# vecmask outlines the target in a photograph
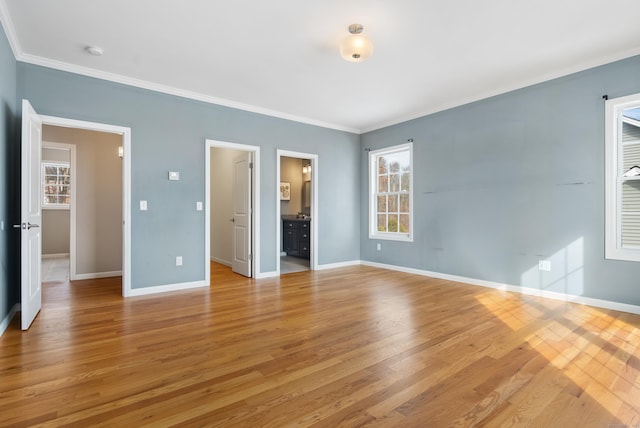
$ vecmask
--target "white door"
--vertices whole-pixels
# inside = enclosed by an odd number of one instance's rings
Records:
[[[41,309],[41,234],[40,230],[41,218],[41,185],[40,181],[41,161],[42,129],[42,122],[40,118],[27,100],[23,100],[22,107],[21,198],[21,224],[13,226],[21,229],[21,329],[27,330]]]
[[[233,194],[234,202],[232,223],[233,221],[233,246],[232,271],[251,278],[252,264],[251,246],[252,238],[252,218],[251,214],[252,186],[251,162],[252,152],[246,152],[234,159]]]

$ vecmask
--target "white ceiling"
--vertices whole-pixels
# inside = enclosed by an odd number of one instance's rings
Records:
[[[640,0],[272,0],[0,0],[0,15],[17,59],[249,110],[353,132],[364,132],[640,53]],[[348,63],[339,57],[339,44],[351,23],[361,23],[374,45],[374,56],[364,63]],[[105,49],[102,57],[89,56],[83,48],[93,44]]]

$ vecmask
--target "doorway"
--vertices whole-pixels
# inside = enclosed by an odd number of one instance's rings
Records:
[[[42,156],[43,176],[42,227],[42,247],[43,263],[43,281],[47,272],[44,268],[50,262],[61,262],[64,254],[68,254],[69,266],[69,277],[70,281],[122,276],[122,230],[123,224],[122,211],[122,159],[119,152],[122,142],[122,136],[118,134],[71,127],[65,127],[43,124],[42,130],[43,142]],[[59,273],[57,268],[50,273]]]
[[[130,186],[131,162],[130,155],[131,133],[130,128],[49,116],[41,116],[43,126],[43,147],[54,146],[69,148],[71,173],[72,177],[69,210],[69,280],[79,280],[117,276],[122,276],[122,296],[127,297],[131,292],[130,248],[131,244],[130,215]],[[83,186],[78,193],[78,180],[89,182],[92,186]],[[93,202],[83,207],[77,203],[79,198]],[[47,226],[45,222],[42,233]]]
[[[277,186],[278,190],[276,207],[277,231],[276,248],[277,260],[277,274],[281,274],[316,269],[318,257],[318,206],[317,202],[318,192],[318,156],[314,154],[277,150]]]
[[[248,277],[258,277],[260,257],[259,251],[260,223],[260,186],[259,182],[260,160],[260,147],[212,140],[205,140],[205,282],[211,286],[211,263],[218,263],[232,268],[233,272]]]

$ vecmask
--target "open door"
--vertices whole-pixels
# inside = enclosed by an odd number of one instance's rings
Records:
[[[27,330],[41,309],[42,300],[41,279],[41,234],[40,230],[41,218],[40,172],[41,168],[42,121],[30,104],[27,100],[23,100],[22,105],[21,192],[21,223],[13,226],[21,229],[21,330]]]
[[[248,277],[252,277],[252,257],[251,252],[252,244],[252,219],[251,215],[252,185],[251,162],[252,156],[252,152],[247,152],[238,156],[234,161],[233,191],[234,199],[234,214],[231,220],[233,223],[233,248],[232,271]]]

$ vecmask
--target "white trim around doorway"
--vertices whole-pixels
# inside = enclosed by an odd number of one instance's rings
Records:
[[[211,277],[210,260],[211,254],[211,186],[211,148],[223,148],[243,151],[253,152],[253,166],[252,177],[253,181],[252,204],[252,246],[251,251],[252,257],[251,276],[254,278],[261,278],[269,275],[261,275],[260,268],[260,147],[258,146],[213,140],[205,139],[205,245],[205,285],[211,286]]]
[[[311,161],[311,248],[310,269],[314,270],[318,269],[318,243],[319,239],[318,230],[318,200],[319,164],[318,155],[314,154],[283,150],[277,150],[276,173],[276,192],[275,196],[276,200],[276,275],[280,275],[280,262],[282,227],[282,223],[280,205],[280,181],[281,170],[280,172],[281,157],[299,158]]]
[[[123,153],[123,167],[122,171],[123,177],[122,202],[123,212],[123,237],[122,260],[122,296],[127,297],[132,296],[131,279],[131,206],[130,202],[131,196],[131,129],[127,127],[84,121],[51,116],[40,115],[43,125],[48,125],[109,133],[121,135],[122,139]],[[72,207],[71,218],[71,247],[75,246],[75,239],[76,233],[74,217],[75,211]],[[70,263],[73,263],[71,271],[75,272],[75,260],[73,256],[73,249],[70,259]],[[74,187],[72,183],[72,204],[75,204],[76,199],[73,194],[75,185]]]

